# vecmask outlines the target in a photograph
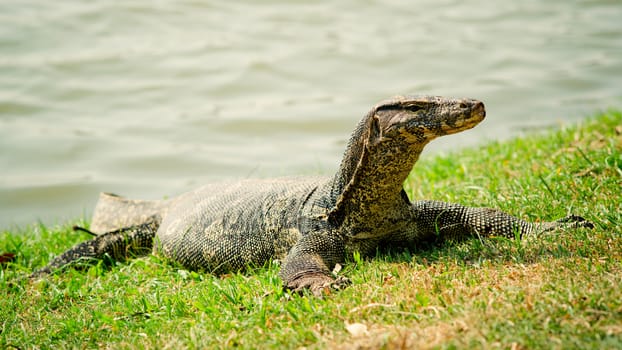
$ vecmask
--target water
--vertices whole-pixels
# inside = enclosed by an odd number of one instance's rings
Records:
[[[269,177],[292,174],[329,174],[335,171],[351,129],[373,104],[394,94],[417,93],[479,98],[487,104],[488,119],[474,130],[435,141],[426,154],[432,154],[574,122],[600,109],[622,106],[622,4],[617,0],[584,1],[570,0],[492,2],[483,0],[350,1],[263,1],[83,1],[3,0],[0,4],[0,229],[19,227],[38,221],[51,225],[90,214],[99,191],[109,191],[140,198],[164,198],[222,178]]]

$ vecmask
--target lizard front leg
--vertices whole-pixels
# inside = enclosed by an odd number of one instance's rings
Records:
[[[319,296],[325,293],[330,289],[340,289],[350,284],[349,280],[343,277],[335,278],[332,273],[332,271],[335,265],[344,261],[345,253],[345,248],[343,240],[339,237],[337,237],[328,231],[317,231],[311,232],[303,236],[292,248],[287,256],[279,274],[283,281],[285,288],[299,292],[305,289],[309,289],[314,295]]]
[[[502,236],[508,238],[514,238],[538,234],[558,228],[571,227],[582,227],[593,228],[593,224],[582,217],[573,215],[551,222],[541,222],[533,223],[522,220],[497,209],[468,207],[458,204],[454,204],[437,201],[417,201],[412,204],[415,219],[419,232],[427,236],[434,235],[443,239],[478,235],[483,237],[494,236]]]

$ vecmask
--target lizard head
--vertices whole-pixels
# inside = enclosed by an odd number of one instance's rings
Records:
[[[373,116],[370,120],[370,142],[378,141],[384,138],[402,138],[415,143],[426,143],[437,137],[463,131],[472,128],[485,118],[485,108],[482,102],[472,99],[455,99],[436,96],[398,96],[391,99],[381,102],[372,109]]]

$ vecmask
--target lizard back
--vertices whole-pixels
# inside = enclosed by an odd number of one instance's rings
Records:
[[[182,195],[174,199],[156,234],[155,251],[191,269],[205,270],[216,273],[243,269],[249,265],[261,265],[273,258],[282,259],[301,236],[299,226],[300,214],[310,194],[327,179],[319,178],[281,178],[269,180],[245,180],[239,182],[207,185]]]

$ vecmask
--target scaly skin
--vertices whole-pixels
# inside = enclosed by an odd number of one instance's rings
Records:
[[[457,238],[475,235],[484,237],[492,235],[510,237],[539,233],[564,226],[592,226],[581,217],[573,216],[555,222],[529,223],[497,210],[488,208],[472,208],[436,201],[409,201],[402,187],[405,180],[426,144],[435,138],[469,129],[484,119],[486,110],[481,102],[470,99],[453,99],[431,96],[399,96],[376,105],[361,121],[352,135],[337,173],[332,178],[285,178],[270,180],[247,180],[234,183],[208,185],[166,201],[137,201],[102,193],[95,211],[91,229],[96,232],[107,233],[73,247],[33,275],[39,276],[83,258],[100,259],[107,256],[117,260],[142,252],[153,245],[153,251],[192,269],[218,273],[241,270],[250,265],[261,265],[272,259],[284,260],[279,274],[287,288],[297,290],[308,288],[318,296],[328,288],[342,288],[350,282],[344,278],[335,279],[331,272],[337,263],[343,263],[346,255],[356,251],[368,256],[383,246],[407,247],[420,241],[450,237]]]

